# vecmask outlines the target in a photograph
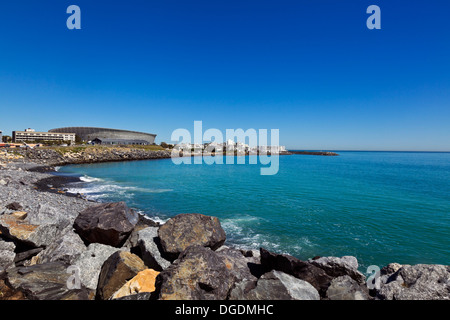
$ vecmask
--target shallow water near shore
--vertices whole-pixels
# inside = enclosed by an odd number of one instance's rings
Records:
[[[83,193],[89,198],[99,201],[124,201],[130,206],[136,208],[155,220],[164,221],[179,213],[200,213],[219,217],[227,235],[227,243],[241,247],[257,249],[262,246],[272,251],[290,254],[301,259],[307,259],[316,256],[335,256],[352,255],[357,257],[362,271],[370,265],[383,266],[392,262],[404,264],[450,264],[450,153],[378,152],[340,152],[338,157],[299,155],[280,156],[279,173],[273,176],[260,176],[260,165],[247,164],[221,165],[196,164],[188,165],[176,165],[169,159],[72,165],[59,168],[59,174],[78,176],[83,181],[70,185],[69,191]]]

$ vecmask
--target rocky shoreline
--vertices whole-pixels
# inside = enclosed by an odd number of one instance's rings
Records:
[[[305,260],[265,250],[243,250],[226,244],[226,235],[217,218],[198,214],[179,214],[161,225],[141,215],[123,203],[95,203],[76,195],[68,197],[64,190],[64,178],[56,178],[49,171],[47,158],[37,164],[26,160],[0,166],[0,300],[229,300],[423,300],[450,299],[450,267],[441,265],[401,265],[394,263],[384,267],[376,278],[379,287],[368,289],[365,275],[358,271],[358,260],[354,257],[316,257]]]

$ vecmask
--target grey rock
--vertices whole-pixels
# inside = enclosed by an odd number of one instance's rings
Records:
[[[158,295],[160,300],[222,300],[226,299],[234,282],[233,276],[223,262],[214,251],[207,247],[199,246],[190,246],[180,254],[179,258],[169,267],[158,275],[156,282],[156,288],[159,288]]]
[[[116,247],[121,247],[127,239],[130,234],[137,223],[139,218],[137,213],[133,210],[127,207],[124,202],[98,204],[88,208],[80,213],[74,222],[75,231],[88,243],[100,243]]]
[[[14,243],[10,242],[4,241],[0,239],[0,268],[4,269],[4,270],[11,266],[14,267],[14,261],[16,254],[14,251],[16,247]]]
[[[31,224],[40,225],[49,224],[53,224],[58,225],[58,230],[63,230],[70,225],[72,225],[75,218],[66,213],[65,211],[61,212],[61,208],[54,207],[46,203],[43,203],[38,205],[37,209],[29,211],[27,217],[27,221]]]
[[[349,276],[345,275],[336,278],[332,280],[330,285],[327,291],[327,295],[328,299],[333,300],[369,300],[370,298],[367,287],[358,283],[358,282]]]
[[[381,287],[377,295],[378,299],[395,300],[450,300],[450,266],[438,265],[431,265],[419,264],[417,265],[404,265],[394,273],[390,275],[385,283],[381,282]]]
[[[38,254],[36,263],[43,263],[50,262],[59,261],[63,262],[67,264],[73,264],[76,259],[85,251],[88,249],[78,234],[75,233],[70,230],[60,237],[41,252]]]
[[[24,267],[19,267],[9,270],[7,276],[8,284],[15,290],[22,291],[29,300],[87,300],[92,297],[92,292],[81,286],[81,289],[70,289],[67,284],[71,273],[67,271],[68,266],[60,262],[53,262],[49,263]]]
[[[120,249],[102,244],[94,243],[89,245],[87,249],[76,259],[73,265],[78,267],[81,283],[89,289],[96,290],[99,276],[101,271],[102,266],[107,259],[114,253]]]
[[[158,245],[160,241],[158,235],[158,227],[147,227],[147,228],[140,230],[137,235],[138,243],[141,253],[142,258],[145,264],[150,268],[158,271],[162,271],[170,266],[171,262],[162,257],[160,250]]]
[[[161,246],[164,254],[172,260],[176,259],[180,253],[190,246],[195,245],[199,245],[211,248],[212,250],[216,250],[225,242],[226,238],[225,232],[221,226],[218,218],[199,214],[180,214],[168,220],[157,232],[161,241]]]
[[[312,260],[308,260],[311,264],[320,268],[324,270],[329,276],[334,277],[338,277],[342,276],[347,275],[356,281],[361,284],[365,283],[365,277],[362,273],[358,271],[358,263],[356,258],[352,256],[344,256],[340,258],[338,257],[322,257],[318,259]]]
[[[279,271],[271,271],[261,276],[256,283],[254,281],[247,282],[243,282],[238,286],[233,289],[230,295],[230,300],[320,300],[320,296],[318,292],[310,283]]]
[[[260,247],[261,259],[261,264],[264,271],[267,272],[273,270],[281,271],[297,278],[308,282],[319,292],[322,297],[326,297],[326,291],[331,282],[332,278],[323,269],[316,266],[309,262],[300,260],[289,255],[273,253]]]

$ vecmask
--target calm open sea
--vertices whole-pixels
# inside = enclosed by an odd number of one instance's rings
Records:
[[[363,271],[369,265],[383,266],[392,262],[404,264],[450,264],[450,153],[378,152],[339,152],[340,156],[334,157],[300,155],[280,156],[279,173],[272,176],[260,176],[261,165],[248,164],[222,165],[195,164],[189,165],[174,165],[170,159],[65,166],[59,169],[59,173],[80,176],[85,181],[72,186],[71,191],[83,193],[92,198],[101,201],[126,201],[129,206],[139,209],[154,219],[165,220],[179,213],[200,213],[219,217],[226,232],[228,244],[257,249],[261,246],[278,253],[287,253],[302,259],[307,259],[317,255],[324,256],[352,255],[357,257]]]

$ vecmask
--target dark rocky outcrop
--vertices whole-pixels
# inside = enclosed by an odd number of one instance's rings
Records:
[[[195,245],[200,245],[215,250],[221,246],[226,240],[226,235],[221,226],[218,218],[199,214],[179,214],[169,220],[159,228],[158,233],[161,243],[162,250],[163,250],[166,257],[172,260],[176,259],[180,253],[190,246]]]
[[[159,300],[222,300],[226,299],[234,281],[233,276],[221,258],[213,251],[209,248],[197,245],[188,247],[171,266],[159,274],[156,281],[156,287],[159,288],[158,293]]]
[[[115,203],[109,203],[92,206],[81,212],[75,220],[74,225],[73,225],[76,232],[88,243],[100,243],[116,247],[120,247],[124,243],[138,221],[138,214],[132,209],[128,208],[124,202],[119,202]]]
[[[141,271],[145,270],[146,268],[143,261],[136,255],[129,252],[119,251],[111,255],[104,263],[101,270],[97,287],[97,299],[106,300],[110,299],[117,290],[121,288],[124,284],[135,276]]]
[[[326,291],[331,283],[332,277],[327,274],[324,270],[306,261],[303,261],[289,255],[272,253],[262,248],[260,249],[261,255],[261,261],[262,267],[266,272],[274,270],[278,270],[310,283],[318,291],[322,297],[326,297]]]

